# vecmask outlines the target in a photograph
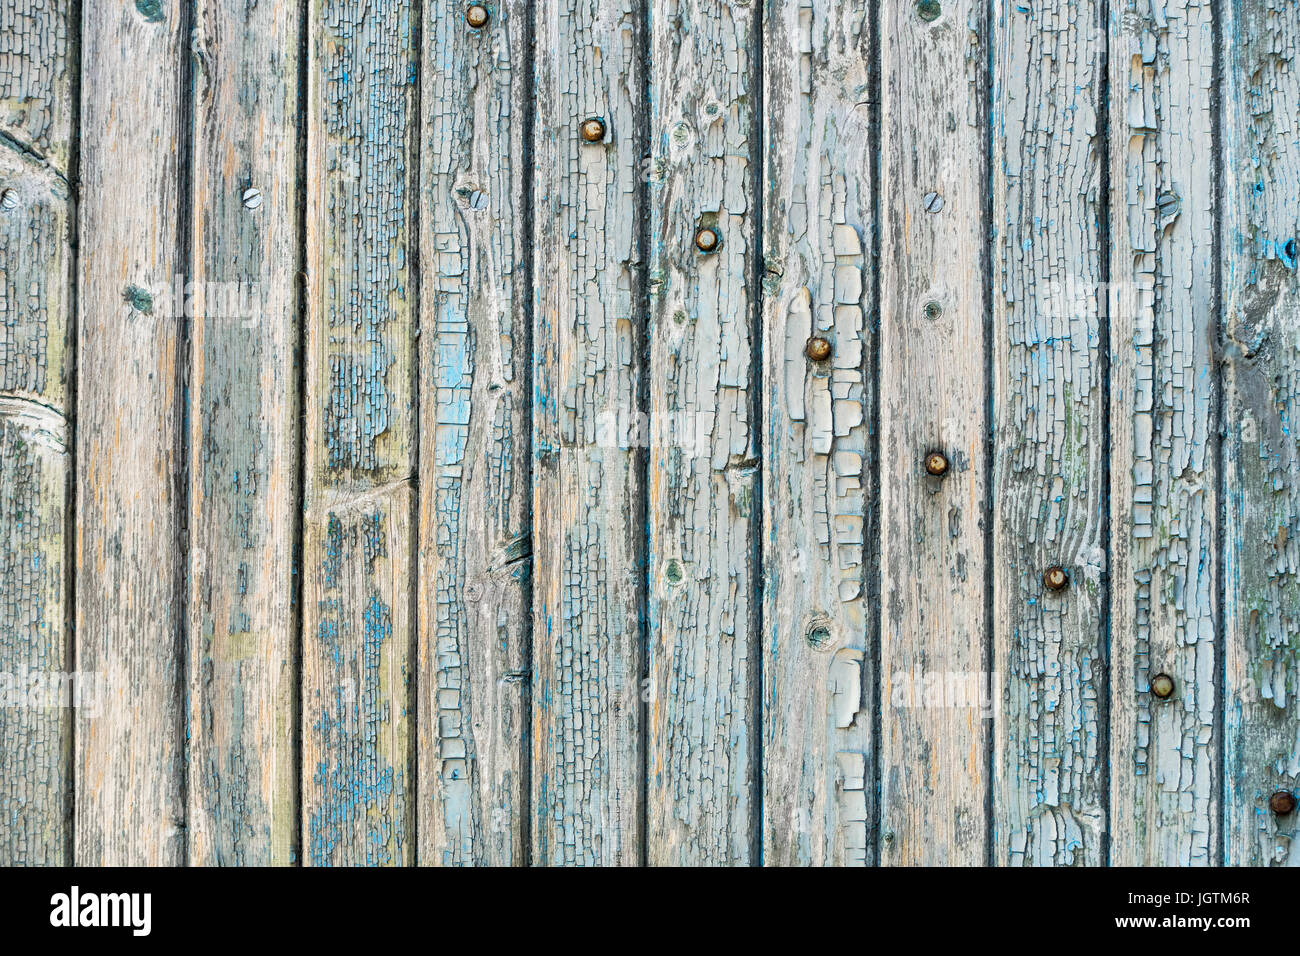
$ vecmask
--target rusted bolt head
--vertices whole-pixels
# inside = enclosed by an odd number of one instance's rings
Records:
[[[927,473],[933,476],[940,477],[944,476],[949,468],[949,462],[945,454],[938,450],[927,452],[924,461],[924,466]]]
[[[711,227],[702,227],[696,232],[695,239],[695,245],[702,252],[711,252],[716,250],[720,241],[720,237],[717,231]]]
[[[829,358],[832,352],[832,347],[830,342],[824,337],[817,336],[809,339],[806,344],[805,351],[806,356],[811,360],[816,361],[823,361]]]
[[[1291,814],[1296,809],[1296,797],[1290,790],[1278,790],[1269,797],[1269,808],[1275,815],[1284,816]]]
[[[593,143],[601,142],[605,138],[606,132],[606,127],[604,121],[599,118],[592,117],[586,120],[581,125],[581,136],[585,141]]]
[[[486,25],[489,17],[487,9],[483,6],[479,4],[473,4],[468,7],[465,14],[468,25],[473,28],[478,29]]]
[[[1043,583],[1046,588],[1053,591],[1060,591],[1067,587],[1069,583],[1069,575],[1063,567],[1059,566],[1051,566],[1043,573]]]
[[[1157,673],[1150,678],[1150,688],[1152,693],[1159,699],[1167,699],[1173,694],[1175,685],[1172,677],[1164,673]]]

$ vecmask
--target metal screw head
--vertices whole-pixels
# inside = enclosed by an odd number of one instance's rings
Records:
[[[17,191],[13,188],[5,188],[0,194],[0,207],[6,210],[13,210],[18,206],[19,198]]]
[[[932,214],[936,214],[942,210],[944,206],[944,201],[941,195],[936,192],[927,192],[923,198],[924,210]]]
[[[465,15],[468,25],[473,28],[478,29],[482,28],[488,22],[489,16],[487,9],[483,6],[479,4],[473,4],[467,8]]]
[[[817,336],[810,338],[806,344],[805,351],[807,357],[814,361],[823,361],[830,357],[832,350],[831,343],[824,337]]]
[[[1051,566],[1043,573],[1043,583],[1046,588],[1053,591],[1060,591],[1067,587],[1069,583],[1069,575],[1063,567],[1059,566]]]
[[[936,450],[926,454],[924,461],[924,466],[927,473],[936,477],[941,477],[945,475],[949,468],[949,461],[944,453]]]
[[[1172,677],[1164,673],[1159,673],[1152,676],[1149,681],[1151,692],[1159,699],[1167,699],[1173,694],[1175,685]]]
[[[243,193],[242,200],[244,206],[250,210],[258,208],[262,203],[262,196],[259,189],[250,187]]]
[[[592,117],[586,120],[581,124],[581,136],[586,142],[596,143],[601,141],[605,138],[606,132],[605,122],[599,118]]]
[[[698,249],[703,252],[712,252],[718,247],[720,240],[718,232],[714,229],[710,227],[702,227],[696,232],[695,239],[695,244]]]
[[[1296,796],[1288,790],[1278,790],[1269,797],[1269,808],[1275,815],[1284,816],[1291,814],[1296,809]]]

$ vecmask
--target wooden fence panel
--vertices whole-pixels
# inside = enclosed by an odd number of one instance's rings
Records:
[[[183,270],[184,172],[187,119],[184,78],[189,65],[189,26],[177,8],[143,0],[130,6],[87,4],[83,19],[79,236],[91,237],[79,258],[76,447],[76,668],[96,683],[96,709],[80,708],[76,731],[76,863],[84,865],[180,865],[186,860],[184,699],[185,581],[184,397],[187,355],[183,339],[184,309],[173,288]]]
[[[414,173],[411,163],[418,121],[416,15],[412,0],[312,0],[308,43],[307,270],[307,357],[303,574],[302,835],[304,860],[312,865],[409,864],[415,859],[413,754],[414,574],[416,423]]]
[[[531,561],[529,460],[529,286],[527,272],[527,114],[531,106],[529,5],[523,0],[494,5],[484,25],[473,26],[460,4],[427,5],[423,29],[423,124],[421,192],[421,386],[419,632],[420,863],[514,865],[524,861],[528,811],[526,697],[528,687]]]
[[[763,571],[763,861],[770,865],[860,865],[873,861],[876,793],[871,735],[875,704],[868,613],[878,520],[873,509],[872,421],[875,361],[875,169],[872,5],[862,0],[783,0],[769,5],[764,34],[766,183],[764,228],[763,379]],[[829,358],[809,356],[810,341],[823,338],[830,346]]]
[[[654,2],[650,6],[650,257],[649,644],[648,808],[649,862],[653,865],[748,864],[756,817],[754,650],[756,646],[756,524],[758,483],[754,315],[750,284],[755,272],[756,236],[754,108],[760,80],[754,69],[758,36],[757,6],[747,0]]]
[[[1220,223],[1223,262],[1225,405],[1223,464],[1225,614],[1224,789],[1225,864],[1300,866],[1295,814],[1277,815],[1269,806],[1275,792],[1300,788],[1300,471],[1300,436],[1295,425],[1300,406],[1300,303],[1295,272],[1300,256],[1300,152],[1294,136],[1300,117],[1300,82],[1293,63],[1300,34],[1300,8],[1262,0],[1224,3],[1222,129],[1225,200]]]
[[[189,514],[190,518],[188,858],[195,865],[286,865],[298,858],[297,738],[298,650],[294,563],[299,514],[299,281],[300,221],[298,91],[300,32],[297,3],[279,2],[250,6],[240,0],[206,0],[198,5],[194,39],[194,94],[190,321]]]
[[[980,718],[979,687],[987,686],[985,641],[986,625],[986,298],[985,291],[987,152],[984,138],[988,7],[978,0],[929,0],[882,7],[882,89],[880,413],[881,553],[880,639],[881,669],[881,864],[982,865],[987,854],[988,722]],[[931,451],[940,451],[949,463],[944,477],[930,475],[924,466]]]
[[[993,308],[994,510],[993,699],[985,720],[995,720],[994,863],[1022,865],[1098,865],[1105,862],[1106,746],[1104,733],[1105,681],[1105,446],[1103,225],[1106,205],[1101,176],[1106,163],[1103,104],[1105,40],[1096,3],[1061,0],[1052,3],[995,7],[993,98]],[[1064,588],[1045,578],[1054,567],[1064,572]]]
[[[644,532],[642,422],[643,331],[637,313],[641,296],[642,217],[637,188],[643,165],[638,138],[644,134],[643,26],[632,0],[558,0],[535,6],[534,263],[537,277],[533,346],[534,602],[532,700],[533,862],[540,864],[636,864],[640,855],[642,807],[642,620],[644,612]]]
[[[1110,305],[1112,470],[1111,772],[1111,861],[1118,865],[1190,865],[1212,863],[1217,837],[1216,621],[1217,599],[1215,425],[1216,384],[1214,275],[1213,24],[1211,5],[1194,0],[1162,4],[1133,0],[1109,8],[1112,292]],[[1162,699],[1152,692],[1152,678],[1162,674],[1172,679],[1172,694]]]

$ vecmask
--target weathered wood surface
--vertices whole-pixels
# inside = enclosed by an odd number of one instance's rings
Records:
[[[986,441],[989,427],[985,386],[986,118],[987,6],[980,0],[944,0],[942,6],[899,4],[881,10],[880,367],[880,740],[880,863],[975,865],[985,863],[989,837],[987,815],[989,721],[983,719],[981,696],[986,697]],[[943,451],[951,465],[942,479],[927,474],[923,463],[931,450]],[[920,64],[943,64],[943,68],[918,70]]]
[[[769,5],[764,34],[767,205],[764,220],[763,331],[763,634],[763,861],[777,865],[862,865],[875,857],[872,719],[875,712],[870,604],[878,517],[871,507],[875,475],[871,429],[876,338],[874,320],[875,164],[872,5],[821,0],[784,0]],[[813,335],[831,342],[831,359],[814,362],[805,353]]]
[[[190,32],[179,10],[143,1],[129,6],[89,5],[83,10],[79,214],[78,236],[94,238],[80,249],[77,323],[75,613],[77,672],[96,685],[96,708],[79,710],[76,731],[76,863],[179,865],[186,860],[186,784],[184,711],[186,620],[184,425],[187,352],[184,309],[171,292],[175,276],[184,274],[184,192],[188,114],[184,94]]]
[[[424,88],[421,189],[421,414],[419,540],[419,862],[423,865],[509,865],[524,862],[527,832],[527,693],[529,685],[531,535],[529,395],[530,291],[527,266],[527,202],[530,6],[522,0],[496,5],[485,27],[468,26],[461,6],[443,3],[427,9],[422,31]]]
[[[1212,863],[1218,829],[1216,690],[1217,638],[1215,413],[1218,394],[1214,351],[1217,332],[1214,267],[1215,196],[1211,77],[1214,63],[1212,7],[1194,0],[1162,4],[1133,0],[1110,7],[1110,227],[1113,293],[1110,298],[1111,557],[1110,804],[1111,862],[1120,865],[1191,865]],[[1162,673],[1174,678],[1174,694],[1163,701],[1150,691],[1150,677]]]
[[[993,43],[993,301],[994,512],[992,706],[999,708],[994,765],[993,863],[1016,865],[1100,865],[1106,860],[1105,648],[1105,445],[1107,413],[1104,388],[1104,162],[1104,35],[1097,30],[1098,6],[1092,2],[1059,1],[1030,5],[995,5]],[[1068,574],[1068,587],[1056,592],[1044,585],[1044,573],[1055,566]]]
[[[307,865],[410,864],[415,860],[414,700],[415,552],[415,325],[413,145],[417,132],[417,12],[411,0],[313,0],[308,31],[306,276],[307,322],[302,580],[302,853]]]
[[[1300,404],[1300,307],[1295,268],[1300,258],[1300,147],[1296,140],[1300,92],[1295,60],[1300,32],[1300,13],[1294,5],[1262,0],[1224,3],[1222,121],[1224,204],[1220,226],[1222,246],[1224,409],[1223,482],[1224,490],[1224,742],[1225,786],[1223,791],[1224,861],[1231,865],[1300,866],[1295,817],[1277,818],[1267,807],[1272,793],[1300,787],[1300,456],[1296,417]]]
[[[1300,476],[1294,60],[1300,8],[1274,0],[1050,0],[1030,8],[981,0],[567,0],[458,5],[406,0],[267,2],[67,4],[18,0],[0,9],[0,686],[0,862],[226,864],[1297,865],[1296,817],[1269,809],[1272,794],[1299,787]],[[925,474],[929,450],[948,455],[945,477]],[[1054,564],[1070,576],[1060,592],[1042,583]],[[1157,672],[1174,679],[1167,701],[1151,693]]]
[[[76,73],[76,25],[66,4],[27,0],[0,8],[0,676],[0,865],[72,863],[72,775],[73,711],[63,701],[77,689],[61,680],[72,660],[71,488],[73,335],[75,216],[69,180]]]
[[[194,71],[191,265],[189,463],[190,596],[189,601],[189,861],[196,865],[283,865],[296,859],[298,842],[296,698],[299,680],[294,562],[298,491],[299,248],[298,6],[285,0],[248,6],[240,0],[209,0],[198,5],[192,44]]]
[[[755,314],[750,289],[756,254],[754,105],[760,80],[753,55],[758,31],[756,5],[746,0],[681,2],[650,17],[650,323],[648,568],[649,580],[648,862],[652,865],[749,864],[757,821],[755,733],[756,569],[754,521],[759,512]],[[697,235],[713,241],[702,250]]]
[[[558,0],[535,5],[534,275],[546,278],[535,285],[532,388],[533,486],[532,856],[536,864],[635,864],[640,857],[643,786],[642,620],[645,612],[643,396],[642,241],[639,189],[645,117],[642,24],[631,0]],[[604,123],[604,136],[592,143],[581,137],[581,126],[589,118]]]

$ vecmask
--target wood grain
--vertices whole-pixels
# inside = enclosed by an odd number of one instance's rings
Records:
[[[876,218],[872,188],[877,163],[873,143],[872,6],[867,2],[784,0],[770,4],[764,26],[766,197],[763,293],[763,569],[763,862],[769,865],[863,865],[875,860],[875,792],[872,731],[875,686],[868,629],[868,592],[874,586],[878,516],[870,508],[875,470],[871,437],[876,337],[874,299]],[[805,354],[811,336],[825,337],[833,349],[828,360],[814,361]]]
[[[985,862],[988,838],[985,804],[988,789],[985,651],[986,498],[985,281],[987,167],[984,134],[987,6],[977,0],[944,1],[937,17],[927,21],[916,4],[899,4],[882,11],[882,68],[880,476],[881,510],[881,864],[976,865]],[[951,465],[945,478],[928,476],[922,462],[930,449],[943,449]]]
[[[314,865],[409,865],[415,855],[411,669],[414,663],[414,492],[416,397],[415,335],[413,146],[417,128],[415,13],[410,0],[314,0],[308,29],[307,284],[307,340],[304,535],[303,553],[302,832],[304,862]]]
[[[1217,595],[1215,429],[1216,383],[1214,277],[1214,155],[1211,136],[1213,33],[1211,6],[1192,0],[1160,5],[1134,0],[1110,7],[1111,275],[1115,285],[1110,302],[1112,471],[1111,773],[1111,863],[1118,865],[1204,865],[1212,862],[1219,824],[1215,780],[1219,742],[1216,731]],[[1150,692],[1150,677],[1164,672],[1176,681],[1173,696],[1161,701]]]
[[[1223,258],[1225,410],[1222,483],[1224,488],[1225,659],[1223,820],[1226,865],[1300,866],[1297,815],[1277,816],[1267,806],[1274,791],[1300,789],[1300,493],[1300,438],[1293,425],[1300,400],[1300,327],[1296,320],[1300,294],[1295,275],[1300,244],[1300,152],[1293,132],[1300,117],[1300,86],[1294,68],[1300,13],[1294,5],[1265,0],[1224,3],[1222,129],[1225,200],[1219,225]]]
[[[184,441],[185,384],[184,309],[172,293],[176,275],[183,274],[183,177],[189,33],[179,8],[145,3],[122,6],[87,5],[83,19],[79,236],[91,237],[79,258],[76,426],[76,667],[83,680],[96,682],[98,707],[79,709],[76,733],[76,864],[80,865],[180,865],[186,860],[184,694],[185,586]]]
[[[514,0],[493,7],[486,27],[471,28],[459,4],[427,6],[423,30],[423,133],[421,185],[421,398],[419,569],[419,862],[434,865],[510,865],[524,862],[528,807],[525,693],[528,689],[531,549],[529,386],[529,285],[526,267],[528,154],[526,115],[531,106],[528,3]]]
[[[994,691],[1001,710],[995,739],[994,862],[1015,865],[1102,865],[1105,861],[1106,743],[1104,734],[1105,678],[1105,434],[1103,311],[1102,174],[1106,159],[1103,131],[1104,36],[1098,32],[1096,4],[1063,2],[995,8],[993,146],[994,509]],[[1054,565],[1065,569],[1070,583],[1057,593],[1044,586],[1043,574]]]
[[[534,262],[537,281],[533,335],[533,499],[535,566],[533,611],[532,742],[533,858],[538,865],[637,863],[643,810],[641,736],[642,620],[644,612],[643,409],[641,401],[643,335],[640,326],[641,210],[636,199],[641,171],[644,97],[638,5],[628,0],[560,0],[535,6]],[[604,138],[596,143],[581,139],[580,126],[593,117],[605,122]]]
[[[78,40],[81,6],[64,0],[10,0],[0,7],[0,141],[49,165],[65,181],[69,179],[69,167],[74,148],[75,98],[78,64]]]
[[[653,3],[650,12],[650,268],[649,601],[648,845],[650,865],[747,865],[756,818],[753,692],[755,629],[758,462],[754,354],[757,347],[749,289],[756,251],[754,104],[759,82],[752,51],[759,41],[756,7],[747,0],[720,2]],[[695,239],[702,228],[718,239],[711,251],[700,251]]]

